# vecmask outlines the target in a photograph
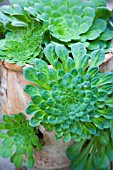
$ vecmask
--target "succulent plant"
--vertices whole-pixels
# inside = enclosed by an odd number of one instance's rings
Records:
[[[67,155],[68,157],[71,161],[72,170],[79,170],[77,169],[84,170],[109,170],[113,169],[110,166],[110,161],[113,161],[113,135],[111,135],[113,126],[113,121],[112,119],[111,126],[111,133],[110,130],[106,130],[102,131],[100,135],[96,137],[91,138],[89,141],[83,140],[78,143],[77,143],[73,145],[69,148],[67,150]]]
[[[2,23],[6,29],[11,30],[11,31],[14,30],[19,27],[28,27],[30,24],[35,18],[36,17],[33,17],[35,9],[33,12],[33,16],[30,12],[30,15],[29,12],[25,10],[28,5],[27,1],[15,0],[9,0],[10,4],[11,5],[5,5],[0,7],[0,23]],[[32,8],[31,6],[30,8]],[[36,13],[37,15],[37,12]]]
[[[5,28],[9,29],[11,30],[16,28],[14,27],[27,27],[32,20],[42,21],[47,24],[46,27],[49,31],[49,33],[53,36],[50,36],[50,41],[53,41],[63,43],[69,46],[70,47],[73,43],[78,42],[78,41],[83,43],[86,48],[90,51],[92,51],[98,49],[105,49],[105,52],[108,52],[111,44],[109,41],[113,38],[113,29],[110,29],[109,19],[112,15],[110,10],[107,9],[106,4],[106,0],[89,0],[85,1],[79,0],[66,0],[68,1],[60,0],[48,0],[50,1],[42,0],[31,0],[33,1],[28,0],[24,1],[20,0],[10,0],[11,5],[7,6],[2,6],[0,9],[1,9],[0,14],[0,22],[4,23]],[[47,41],[45,37],[45,44],[46,42]]]
[[[13,114],[12,116],[6,115],[3,116],[3,122],[0,122],[0,139],[3,139],[2,146],[0,146],[0,156],[2,156],[4,158],[9,158],[10,156],[10,161],[14,164],[16,168],[20,168],[22,164],[23,160],[23,155],[26,154],[27,156],[26,165],[28,168],[32,168],[34,165],[34,155],[33,157],[34,152],[34,148],[35,146],[38,150],[39,149],[41,148],[41,144],[39,143],[39,139],[36,133],[38,132],[35,129],[29,125],[29,121],[26,120],[25,116],[21,113],[17,114],[18,115]],[[5,129],[5,133],[4,131]]]
[[[111,11],[108,10],[106,6],[106,1],[104,0],[99,0],[101,1],[95,0],[89,0],[85,1],[79,0],[66,0],[68,1],[60,0],[48,0],[50,1],[42,0],[35,0],[32,2],[28,1],[30,3],[32,7],[34,2],[34,9],[39,13],[38,16],[39,19],[45,22],[48,22],[48,28],[53,37],[57,39],[56,42],[59,40],[69,46],[76,42],[81,42],[90,50],[94,50],[102,48],[108,50],[109,46],[109,44],[108,40],[111,40],[113,37],[113,30],[109,30],[109,19],[111,16]],[[29,10],[30,6],[25,8]]]
[[[38,23],[32,23],[31,26],[27,27],[28,28],[23,28],[19,29],[19,28],[14,32],[8,32],[6,35],[5,39],[2,39],[0,42],[0,58],[1,60],[5,60],[10,63],[16,63],[21,66],[25,65],[26,63],[30,63],[30,64],[34,63],[34,59],[38,56],[39,57],[41,57],[42,47],[41,48],[42,42],[42,35],[45,28],[44,26]]]
[[[99,67],[104,60],[105,56],[103,50],[97,50],[88,55],[85,50],[83,44],[77,43],[72,46],[70,54],[64,45],[59,45],[49,44],[44,50],[46,58],[51,65],[49,68],[46,62],[40,59],[35,59],[34,67],[32,66],[25,67],[23,71],[26,79],[35,84],[36,85],[28,85],[24,87],[25,92],[31,96],[32,101],[26,109],[26,113],[33,116],[30,121],[30,125],[34,127],[40,124],[44,126],[48,131],[56,130],[56,138],[59,139],[63,138],[65,142],[69,142],[72,139],[78,142],[82,140],[90,139],[94,135],[99,135],[100,132],[110,127],[110,123],[113,116],[113,102],[112,98],[113,88],[113,72],[103,73],[99,71]],[[91,61],[89,60],[91,56]],[[90,61],[90,66],[88,65]]]

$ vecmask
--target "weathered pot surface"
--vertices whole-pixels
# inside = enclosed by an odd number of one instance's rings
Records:
[[[15,114],[20,112],[24,112],[25,114],[25,109],[28,104],[30,101],[30,97],[24,92],[23,87],[27,84],[32,84],[26,80],[22,74],[23,67],[21,67],[16,64],[10,64],[4,61],[1,61],[0,64],[0,96],[1,110],[2,114]]]
[[[68,147],[74,143],[75,142],[71,141],[67,143],[66,143],[62,140],[58,141],[57,142],[55,138],[55,134],[54,130],[53,132],[47,132],[43,127],[39,127],[39,128],[43,134],[44,144],[42,148],[42,151],[38,151],[37,148],[34,153],[35,159],[36,157],[35,164],[35,170],[56,170],[60,169],[61,170],[65,168],[65,170],[68,166],[69,168],[70,162],[66,155],[66,151]]]

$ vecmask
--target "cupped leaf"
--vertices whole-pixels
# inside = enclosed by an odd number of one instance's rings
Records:
[[[36,126],[40,125],[41,120],[37,118],[33,117],[34,118],[31,118],[30,122],[30,126],[34,127],[38,127]]]
[[[37,105],[31,104],[26,108],[26,113],[30,115],[32,115],[36,113],[38,108],[39,108]]]

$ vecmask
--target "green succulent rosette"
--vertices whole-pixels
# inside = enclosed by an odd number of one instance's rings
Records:
[[[27,3],[27,1],[19,0],[9,0],[10,5],[4,5],[0,7],[0,23],[2,23],[7,30],[13,31],[19,27],[20,29],[21,27],[24,28],[28,27],[31,24],[33,20],[36,20],[36,17],[35,18],[34,15],[36,16],[37,15],[37,12],[34,10],[32,10],[36,12],[35,14],[34,12],[30,13],[26,10],[26,7],[29,7],[30,4]],[[30,7],[31,9],[33,8],[31,7]]]
[[[78,143],[77,143],[73,145],[67,149],[67,155],[70,160],[71,160],[71,164],[72,170],[79,170],[77,169],[84,170],[110,170],[112,169],[113,153],[113,134],[112,136],[113,130],[112,132],[113,124],[113,119],[110,124],[111,127],[108,131],[108,129],[101,132],[99,136],[95,137],[94,137],[88,141],[87,140],[83,140]],[[111,164],[110,162],[111,160]]]
[[[109,30],[109,19],[111,16],[111,11],[107,9],[106,4],[106,0],[99,0],[101,1],[95,0],[89,0],[85,1],[79,0],[66,0],[68,1],[60,0],[48,0],[50,1],[42,0],[36,0],[32,2],[28,1],[31,5],[32,7],[34,4],[34,8],[38,13],[38,18],[43,21],[48,23],[48,28],[50,32],[50,34],[57,40],[53,39],[53,41],[55,41],[59,40],[69,46],[78,41],[83,43],[88,50],[105,49],[106,53],[109,48],[110,45],[108,41],[112,39],[113,37],[113,30]],[[30,10],[30,7],[26,8],[26,9]]]
[[[42,24],[36,23],[32,23],[29,27],[25,28],[21,28],[16,30],[17,31],[12,32],[8,32],[5,36],[5,38],[0,41],[0,58],[1,60],[5,60],[10,63],[16,63],[21,66],[25,65],[27,63],[32,64],[34,63],[34,59],[38,56],[39,58],[42,57],[42,46],[41,48],[42,42],[42,36],[45,28]]]
[[[65,0],[67,1],[61,0],[29,0],[25,1],[21,0],[10,0],[10,5],[6,5],[1,7],[0,10],[0,22],[3,23],[3,24],[5,28],[10,30],[14,30],[18,27],[26,27],[30,24],[32,20],[39,21],[43,21],[47,28],[49,32],[45,38],[45,44],[50,43],[47,41],[52,41],[60,43],[63,43],[69,46],[69,47],[73,44],[79,41],[83,43],[86,48],[90,51],[96,50],[99,49],[104,49],[107,53],[111,47],[111,43],[109,42],[113,37],[113,29],[110,29],[109,19],[112,15],[110,10],[106,8],[106,0],[89,0],[85,1],[79,0]]]
[[[45,48],[44,52],[47,59],[51,66],[48,67],[47,63],[40,59],[35,59],[34,67],[30,66],[24,68],[23,72],[26,79],[35,84],[36,85],[28,85],[24,88],[26,93],[31,96],[32,101],[26,109],[27,114],[33,116],[30,121],[30,125],[34,127],[40,124],[44,126],[48,131],[56,130],[56,138],[59,139],[63,138],[65,142],[69,142],[72,139],[78,142],[83,139],[90,139],[94,135],[96,136],[100,134],[101,131],[110,127],[110,123],[113,116],[113,101],[112,97],[113,89],[113,72],[109,72],[103,73],[99,71],[99,66],[103,63],[105,56],[104,52],[101,50],[97,50],[88,55],[85,50],[83,44],[77,43],[72,46],[70,55],[64,45],[58,45],[50,44]]]
[[[29,121],[26,120],[25,116],[21,113],[20,113],[16,115],[13,114],[12,116],[6,115],[3,116],[3,122],[0,122],[0,139],[3,140],[2,144],[0,147],[0,156],[2,156],[4,158],[10,158],[10,161],[14,164],[16,168],[20,168],[22,166],[22,162],[24,161],[23,155],[26,154],[27,156],[26,162],[26,166],[31,169],[34,165],[34,148],[38,148],[39,149],[41,148],[41,144],[39,143],[39,139],[36,133],[38,132],[35,129],[29,125]]]

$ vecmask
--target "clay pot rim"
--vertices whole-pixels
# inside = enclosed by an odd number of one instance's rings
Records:
[[[7,69],[13,71],[22,73],[23,72],[23,68],[27,66],[32,66],[34,65],[27,64],[24,66],[19,66],[18,64],[14,63],[9,63],[5,61],[0,61],[1,64]],[[113,52],[110,52],[105,54],[105,59],[103,63],[102,64],[102,65],[107,62],[112,58],[113,58]],[[50,64],[49,67],[51,67]],[[113,49],[112,48],[112,50],[113,50]]]

